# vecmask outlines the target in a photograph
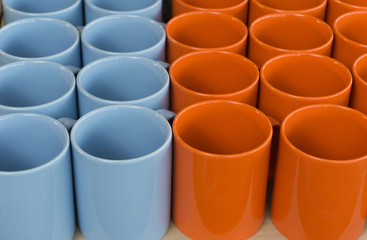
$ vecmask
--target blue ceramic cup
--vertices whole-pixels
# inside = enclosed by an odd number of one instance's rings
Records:
[[[166,36],[164,27],[159,23],[151,19],[144,17],[132,15],[111,15],[96,19],[85,26],[81,34],[82,53],[83,63],[84,66],[93,61],[104,57],[111,56],[122,55],[146,57],[151,59],[165,61],[165,48]]]
[[[162,0],[141,0],[127,1],[105,0],[84,0],[84,8],[86,24],[97,18],[109,15],[125,14],[130,15],[137,15],[150,18],[158,21],[162,21]]]
[[[55,240],[72,240],[75,228],[74,203],[69,138],[68,133],[62,124],[50,117],[43,115],[28,113],[17,113],[0,116],[0,235],[0,239]]]
[[[172,132],[169,123],[163,116],[151,109],[139,106],[125,105],[117,105],[100,108],[90,112],[79,119],[71,130],[71,136],[77,207],[80,230],[87,240],[116,239],[158,240],[162,238],[167,231],[170,221],[171,177],[171,148]]]
[[[68,117],[69,118],[78,118],[75,79],[73,73],[67,68],[57,63],[44,61],[20,61],[0,66],[0,115],[19,112],[29,112],[43,114],[56,118]]]
[[[81,67],[80,47],[80,39],[78,30],[71,24],[62,20],[50,18],[27,18],[10,23],[4,26],[0,30],[0,65],[2,65],[16,61],[39,60],[51,61],[59,63],[63,65],[69,65],[77,67]]]
[[[84,115],[92,110],[105,106],[112,105],[126,104],[144,106],[153,109],[168,109],[169,105],[169,76],[167,70],[160,64],[150,59],[140,57],[128,56],[113,56],[100,59],[93,62],[84,67],[79,73],[77,77],[77,84],[79,111],[80,116]]]
[[[2,0],[4,16],[5,23],[7,24],[14,21],[26,18],[43,17],[55,18],[64,20],[71,23],[75,26],[82,26],[84,22],[82,0],[31,0],[33,1],[25,0]]]

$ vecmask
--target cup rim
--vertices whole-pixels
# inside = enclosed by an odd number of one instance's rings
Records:
[[[367,115],[366,115],[359,111],[345,106],[333,104],[311,104],[313,105],[308,105],[297,109],[290,113],[286,116],[281,124],[280,129],[280,135],[286,143],[288,147],[292,149],[292,151],[296,152],[302,156],[313,161],[318,162],[323,162],[323,163],[333,165],[337,164],[338,165],[355,163],[361,161],[367,161],[367,153],[364,155],[356,158],[346,159],[340,159],[336,160],[334,159],[330,159],[314,156],[301,150],[294,145],[288,138],[285,133],[285,129],[287,122],[291,118],[298,113],[304,111],[311,110],[315,108],[336,108],[343,109],[343,111],[347,111],[352,114],[357,115],[363,118],[367,119]]]
[[[167,119],[157,112],[149,108],[141,106],[135,105],[128,105],[123,104],[119,105],[111,105],[99,108],[91,111],[87,113],[78,119],[72,128],[70,134],[70,141],[72,146],[80,153],[88,158],[88,161],[91,161],[95,163],[99,163],[116,165],[137,163],[145,161],[151,157],[163,151],[171,145],[172,135],[172,128]],[[167,130],[167,135],[163,143],[158,148],[151,152],[142,156],[137,157],[128,159],[122,159],[114,160],[95,156],[83,150],[79,145],[76,139],[75,135],[78,130],[80,124],[83,124],[84,121],[88,121],[88,118],[94,115],[102,115],[106,112],[111,111],[118,111],[118,109],[128,109],[133,109],[139,111],[146,111],[150,114],[158,119],[162,122],[162,125],[165,125]]]
[[[357,81],[362,84],[366,86],[367,88],[367,81],[364,81],[362,77],[360,76],[359,71],[357,71],[358,64],[363,60],[367,62],[367,52],[366,54],[362,54],[361,56],[357,58],[355,62],[353,64],[352,69],[352,73],[358,77],[354,77],[354,81]]]
[[[0,55],[2,55],[6,56],[14,61],[22,61],[37,60],[48,61],[48,60],[52,61],[52,58],[59,57],[70,51],[75,48],[79,45],[80,38],[79,33],[75,26],[74,26],[70,23],[64,20],[54,18],[44,17],[40,17],[38,18],[26,18],[11,22],[5,25],[1,28],[0,29],[0,35],[5,31],[11,28],[19,26],[17,25],[27,24],[35,22],[43,22],[55,22],[61,24],[65,27],[72,30],[75,34],[75,39],[73,43],[67,48],[62,51],[55,54],[45,56],[41,57],[34,57],[30,58],[24,57],[20,57],[6,52],[1,49],[0,50]]]
[[[332,1],[338,2],[337,3],[342,5],[351,7],[359,9],[367,9],[367,7],[357,5],[349,3],[339,0],[329,0]]]
[[[309,52],[311,53],[324,48],[332,45],[334,37],[334,34],[332,28],[325,22],[313,16],[309,15],[295,13],[289,12],[284,12],[280,13],[274,13],[265,15],[258,18],[252,22],[249,28],[249,35],[253,40],[257,42],[258,45],[264,46],[267,48],[275,49],[277,51],[284,53],[296,53],[301,52],[305,53]],[[318,47],[299,50],[289,49],[284,49],[279,47],[273,46],[260,40],[254,33],[254,26],[259,23],[258,22],[272,18],[283,18],[286,17],[296,17],[301,19],[301,18],[313,21],[314,22],[321,25],[329,32],[330,36],[330,37],[327,42]]]
[[[133,14],[138,14],[143,12],[148,11],[157,7],[162,3],[162,0],[155,0],[155,2],[151,5],[147,6],[147,7],[135,10],[123,11],[112,10],[100,7],[94,4],[89,0],[84,0],[84,3],[95,10],[106,12],[107,12],[110,14],[124,14],[128,15]]]
[[[64,125],[55,119],[46,115],[35,113],[28,113],[22,112],[24,113],[15,113],[7,114],[0,116],[0,120],[5,119],[10,119],[28,117],[43,119],[57,126],[57,127],[62,133],[65,138],[64,139],[64,145],[63,147],[57,155],[50,160],[38,166],[29,169],[13,171],[1,171],[0,169],[0,175],[3,176],[13,177],[14,176],[22,176],[31,174],[35,174],[48,168],[60,161],[62,161],[62,156],[66,154],[66,153],[69,149],[69,134]]]
[[[157,47],[157,46],[164,45],[164,44],[166,40],[166,34],[165,30],[162,25],[155,20],[150,18],[145,17],[136,15],[122,14],[118,14],[116,15],[109,15],[95,19],[90,22],[86,25],[85,26],[81,32],[80,36],[82,45],[96,52],[98,52],[104,54],[108,53],[110,55],[123,55],[140,54],[151,51],[153,49]],[[125,18],[130,18],[141,19],[144,21],[157,27],[161,33],[162,34],[160,40],[152,46],[149,47],[141,50],[130,52],[117,52],[105,50],[102,49],[94,46],[87,41],[86,38],[86,31],[90,31],[89,29],[100,22],[107,21],[115,19],[122,19]]]
[[[49,61],[34,60],[30,60],[28,61],[19,61],[7,64],[0,66],[0,71],[7,68],[12,67],[14,67],[22,65],[49,65],[59,69],[62,69],[68,76],[72,83],[68,90],[61,96],[51,101],[41,104],[29,106],[25,106],[17,107],[0,104],[0,108],[1,108],[12,111],[34,111],[47,107],[52,107],[52,105],[65,100],[71,95],[72,95],[75,90],[75,77],[71,70],[65,66],[55,62]]]
[[[271,12],[278,13],[290,12],[302,14],[302,13],[309,12],[316,10],[323,7],[327,5],[327,0],[321,0],[321,4],[318,4],[317,6],[309,8],[298,10],[288,10],[280,9],[268,6],[257,0],[250,0],[256,3],[259,6],[264,9],[270,10]]]
[[[111,56],[99,59],[85,65],[77,75],[76,80],[77,89],[81,91],[87,97],[96,101],[105,103],[110,104],[138,104],[142,102],[147,101],[156,97],[160,95],[166,91],[169,87],[170,79],[167,71],[162,65],[155,61],[151,59],[143,57],[135,56],[126,56]],[[97,65],[112,61],[128,60],[126,59],[132,59],[136,61],[150,63],[160,70],[164,75],[165,77],[163,86],[159,90],[154,93],[150,95],[145,97],[132,100],[126,100],[122,101],[116,100],[110,100],[98,97],[92,94],[86,90],[81,82],[81,77],[82,78],[85,72]]]
[[[234,101],[226,100],[206,100],[204,101],[198,102],[190,105],[184,108],[178,113],[173,121],[172,125],[172,129],[173,133],[175,139],[181,143],[186,148],[195,153],[201,155],[209,156],[209,157],[227,160],[236,157],[242,157],[250,155],[264,148],[271,143],[272,138],[273,134],[273,128],[271,123],[267,116],[262,112],[258,109],[248,104],[243,103]],[[186,111],[190,111],[190,109],[203,105],[212,104],[216,104],[221,103],[239,105],[244,108],[251,109],[250,111],[253,111],[254,114],[257,114],[262,117],[267,124],[269,129],[268,133],[263,142],[256,147],[247,151],[239,153],[227,154],[220,154],[212,153],[197,149],[187,143],[183,140],[178,132],[177,125],[177,121],[179,121],[182,116]]]
[[[260,70],[260,82],[261,82],[274,92],[275,92],[281,95],[300,100],[305,99],[309,100],[312,99],[316,101],[323,101],[327,99],[333,98],[346,92],[351,90],[353,81],[353,77],[351,73],[347,67],[343,64],[337,60],[333,58],[327,56],[310,53],[290,53],[286,54],[283,54],[272,58],[265,62],[262,66]],[[341,90],[335,93],[323,96],[301,96],[286,92],[279,89],[270,84],[267,79],[264,75],[264,68],[271,64],[279,59],[289,58],[294,57],[298,57],[302,56],[310,56],[316,58],[322,58],[331,63],[332,62],[348,75],[349,81],[348,85]]]
[[[236,17],[233,16],[226,13],[211,11],[190,11],[192,12],[188,12],[181,14],[180,14],[172,18],[167,22],[166,27],[166,36],[168,40],[177,45],[197,51],[209,50],[216,51],[220,50],[221,51],[226,51],[226,49],[230,49],[240,44],[245,43],[248,37],[249,33],[249,31],[247,27],[241,20]],[[239,40],[232,44],[224,46],[212,48],[206,48],[191,46],[189,45],[176,40],[176,39],[171,36],[170,29],[175,22],[192,15],[214,15],[229,19],[232,19],[236,24],[241,25],[241,26],[244,30],[244,36]]]
[[[349,44],[350,44],[357,47],[362,47],[367,49],[367,44],[361,43],[359,43],[353,40],[348,38],[342,34],[338,28],[338,24],[343,20],[343,18],[353,15],[353,16],[358,14],[365,15],[366,15],[367,18],[367,8],[366,6],[366,10],[361,10],[348,12],[343,14],[337,18],[336,19],[333,24],[333,29],[334,35],[339,37],[341,39]]]
[[[227,7],[217,8],[209,8],[199,7],[192,4],[190,4],[182,0],[174,0],[185,6],[189,8],[198,10],[199,11],[226,11],[233,10],[237,8],[241,7],[249,3],[249,0],[243,0],[239,3],[235,5]]]
[[[176,59],[171,65],[169,70],[171,82],[173,84],[182,90],[188,93],[199,96],[210,97],[214,97],[223,98],[243,93],[253,88],[258,84],[260,75],[259,72],[258,68],[255,63],[254,63],[249,59],[237,53],[222,51],[211,51],[206,50],[202,51],[197,51],[186,54]],[[239,59],[242,59],[248,63],[251,68],[256,71],[256,75],[252,82],[247,86],[246,87],[239,90],[227,93],[221,93],[217,94],[205,93],[193,90],[184,86],[180,83],[177,80],[173,75],[173,69],[178,65],[180,61],[191,57],[196,55],[200,55],[201,54],[214,54],[229,55]]]

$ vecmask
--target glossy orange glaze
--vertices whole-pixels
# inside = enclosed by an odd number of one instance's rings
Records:
[[[220,12],[228,14],[238,18],[245,23],[247,22],[248,4],[248,0],[213,0],[209,1],[205,0],[172,0],[172,16],[177,16],[177,15],[192,11],[209,11]]]
[[[365,54],[358,58],[353,65],[352,72],[353,73],[354,81],[352,89],[352,93],[350,101],[350,106],[355,109],[359,110],[365,114],[367,114],[367,54]]]
[[[337,105],[311,105],[296,110],[286,117],[281,126],[279,148],[276,171],[274,181],[271,212],[272,222],[280,232],[289,239],[298,240],[304,239],[325,240],[356,240],[363,231],[366,217],[367,201],[367,117],[361,113],[353,109]]]
[[[217,100],[199,102],[180,111],[173,122],[174,144],[173,203],[173,220],[177,228],[192,239],[230,240],[245,239],[256,233],[262,225],[264,213],[270,146],[272,134],[272,127],[265,115],[255,108],[247,104]]]
[[[238,53],[245,56],[248,32],[246,25],[237,18],[234,17],[227,14],[215,12],[190,12],[176,16],[166,24],[167,42],[167,59],[170,64],[176,59],[181,56],[188,53],[201,50],[213,50],[233,52]]]
[[[337,18],[344,14],[348,12],[355,11],[363,10],[367,10],[367,1],[363,0],[328,0],[327,8],[326,12],[326,16],[325,18],[327,23],[332,27],[334,23]]]
[[[171,105],[170,109],[176,113],[185,107],[194,103],[201,101],[213,99],[220,99],[236,101],[247,103],[255,107],[257,103],[258,86],[259,78],[259,71],[256,65],[248,59],[238,54],[227,52],[205,51],[191,53],[178,58],[171,66],[169,71],[171,80]]]

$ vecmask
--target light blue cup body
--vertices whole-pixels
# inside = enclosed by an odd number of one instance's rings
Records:
[[[100,59],[93,62],[84,67],[79,73],[77,77],[77,84],[79,111],[80,116],[81,116],[93,110],[104,106],[126,104],[143,106],[153,109],[168,109],[169,105],[169,76],[167,70],[160,64],[150,59],[140,57],[126,56],[113,56]]]
[[[170,221],[171,185],[171,147],[172,135],[171,128],[168,122],[163,116],[148,108],[129,105],[117,105],[100,108],[85,115],[78,120],[71,131],[71,137],[76,195],[79,223],[82,234],[89,240],[125,239],[154,240],[161,239],[167,231]]]
[[[44,61],[20,61],[0,66],[0,115],[12,113],[24,112],[44,114],[56,118],[66,117],[74,119],[78,117],[75,78],[72,72],[64,66],[57,63]]]
[[[140,0],[128,1],[106,0],[84,0],[84,8],[86,24],[97,18],[109,15],[127,14],[128,15],[137,15],[150,18],[158,21],[162,21],[162,0]]]
[[[80,26],[84,25],[84,20],[83,11],[82,0],[18,0],[2,0],[4,16],[5,23],[7,24],[14,21],[26,18],[42,17],[53,18],[61,19],[71,23],[75,26]]]
[[[120,55],[131,56],[137,56],[149,58],[155,60],[165,61],[165,49],[166,35],[164,27],[159,23],[154,20],[144,17],[132,15],[111,15],[96,19],[85,26],[81,34],[82,56],[84,66],[91,62],[104,57]]]
[[[62,20],[50,18],[28,18],[9,23],[0,29],[0,65],[18,61],[38,60],[51,61],[59,63],[63,65],[68,65],[77,67],[81,67],[80,44],[80,39],[78,30],[71,24]]]
[[[44,115],[24,113],[17,113],[0,116],[0,235],[0,239],[9,240],[69,240],[73,239],[75,228],[74,203],[71,162],[68,131],[59,122],[52,118]]]

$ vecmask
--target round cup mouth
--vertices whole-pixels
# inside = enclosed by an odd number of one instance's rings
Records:
[[[247,104],[233,101],[225,100],[206,100],[188,106],[183,109],[178,113],[173,121],[172,128],[175,141],[176,140],[192,152],[196,154],[208,156],[216,158],[222,158],[229,159],[235,157],[241,157],[250,155],[264,148],[270,144],[272,138],[273,132],[273,128],[271,123],[267,116],[258,109]],[[199,149],[186,142],[182,137],[178,126],[182,120],[180,119],[184,119],[186,114],[190,114],[191,111],[197,111],[197,109],[211,105],[216,105],[215,104],[220,105],[225,104],[228,106],[230,105],[240,107],[244,110],[250,113],[262,122],[263,126],[267,129],[267,133],[264,136],[264,140],[255,147],[246,151],[237,153],[228,153],[224,154],[218,153],[214,153]]]
[[[155,2],[154,3],[143,8],[131,10],[114,10],[102,7],[93,3],[92,0],[84,0],[84,3],[95,10],[97,10],[101,12],[106,12],[110,14],[121,14],[125,13],[126,14],[133,15],[148,11],[151,9],[153,9],[160,6],[162,4],[162,0],[155,0]]]
[[[170,146],[172,138],[172,131],[171,126],[167,120],[167,119],[157,112],[149,108],[135,105],[125,105],[111,105],[99,108],[91,111],[87,113],[77,120],[72,129],[70,133],[70,138],[71,144],[76,151],[80,153],[84,156],[88,158],[88,160],[98,164],[98,163],[118,165],[123,164],[127,164],[138,163],[144,161],[157,154],[163,151]],[[79,144],[76,135],[81,134],[77,132],[84,130],[79,130],[83,125],[88,123],[91,119],[96,118],[103,122],[100,118],[107,119],[107,114],[112,113],[118,111],[122,114],[125,114],[129,111],[144,112],[150,115],[151,119],[157,120],[162,128],[165,128],[167,133],[163,142],[159,147],[147,154],[140,156],[128,159],[110,159],[96,156],[84,150]]]
[[[82,3],[82,1],[80,0],[74,0],[74,3],[66,7],[56,10],[49,11],[43,12],[33,12],[21,10],[14,7],[10,4],[9,5],[9,0],[3,0],[2,3],[4,8],[7,8],[9,12],[10,11],[16,13],[26,13],[28,16],[33,17],[40,17],[45,16],[49,14],[60,14],[65,13],[72,10]]]
[[[42,67],[42,65],[59,72],[63,72],[64,80],[68,79],[67,85],[69,86],[67,90],[60,96],[50,101],[43,103],[35,105],[27,106],[11,106],[0,103],[0,108],[6,109],[6,110],[11,112],[28,111],[36,111],[44,108],[51,107],[57,103],[64,101],[70,96],[74,93],[76,84],[75,83],[75,77],[71,70],[63,65],[55,62],[48,61],[34,60],[28,61],[21,61],[15,62],[0,66],[0,73],[3,71],[7,71],[12,68],[22,68],[27,65],[38,67]]]
[[[259,72],[258,68],[255,63],[254,63],[249,59],[239,54],[235,53],[228,52],[222,51],[207,51],[198,51],[189,53],[182,56],[176,59],[171,65],[169,70],[171,81],[171,83],[183,91],[189,94],[207,97],[214,97],[223,98],[232,96],[240,94],[247,91],[257,85],[259,78]],[[241,65],[247,69],[248,71],[253,73],[253,79],[245,86],[237,89],[237,90],[225,93],[210,93],[189,88],[181,83],[178,79],[175,72],[176,68],[180,68],[180,64],[184,64],[186,61],[190,62],[190,59],[198,58],[202,56],[208,59],[213,55],[222,56],[227,58],[231,58],[235,62],[241,62]]]
[[[316,52],[327,47],[327,46],[331,46],[334,38],[334,34],[332,28],[328,24],[321,20],[313,16],[303,14],[288,12],[284,12],[280,13],[274,13],[262,16],[258,18],[252,22],[249,28],[249,37],[259,45],[271,49],[273,49],[278,52],[287,53],[308,52],[313,53],[311,52]],[[288,49],[272,45],[269,43],[265,42],[258,37],[255,30],[257,27],[265,24],[273,19],[287,19],[285,18],[293,19],[293,21],[297,19],[306,23],[310,25],[317,26],[321,29],[322,27],[322,31],[328,35],[323,44],[321,44],[318,46],[300,49]]]
[[[159,63],[151,59],[143,57],[133,56],[111,56],[96,60],[84,66],[78,74],[76,80],[76,85],[79,91],[83,94],[88,98],[95,100],[93,101],[103,102],[110,105],[124,104],[128,104],[132,105],[147,101],[161,95],[168,90],[170,82],[169,79],[169,75],[166,69]],[[84,86],[84,81],[88,81],[84,75],[88,74],[89,71],[94,71],[96,67],[100,69],[98,70],[103,70],[103,66],[111,62],[121,63],[122,64],[127,61],[135,61],[138,65],[138,63],[149,64],[160,72],[164,78],[164,82],[159,90],[145,97],[132,100],[111,100],[102,98],[95,95],[86,90]],[[105,73],[108,74],[108,72]]]
[[[257,5],[263,9],[267,9],[270,12],[276,13],[280,13],[288,11],[301,14],[307,12],[311,12],[321,8],[326,7],[327,3],[327,0],[320,0],[318,4],[312,7],[310,7],[299,9],[284,9],[278,8],[271,6],[267,5],[260,0],[251,0],[252,2],[252,4],[256,4]]]
[[[242,0],[237,3],[230,6],[220,7],[208,7],[200,6],[188,3],[184,0],[175,0],[175,1],[180,3],[180,4],[185,6],[190,9],[195,9],[199,11],[228,11],[239,8],[248,4],[249,0]]]
[[[343,0],[331,0],[329,1],[333,1],[341,5],[353,8],[357,10],[361,10],[366,9],[367,11],[367,3],[366,6],[362,6],[354,4],[350,2]]]
[[[291,120],[292,121],[296,121],[291,118],[301,118],[304,113],[315,111],[322,111],[320,110],[329,111],[342,111],[356,118],[360,118],[362,122],[363,121],[367,121],[367,116],[357,110],[347,107],[339,105],[331,104],[314,104],[302,107],[295,110],[286,116],[282,123],[280,127],[280,135],[290,149],[295,152],[302,157],[310,160],[316,162],[322,162],[325,164],[349,164],[362,161],[366,161],[367,156],[367,152],[363,155],[358,157],[354,157],[345,159],[337,159],[327,158],[316,156],[303,150],[299,148],[289,139],[288,132],[288,125],[292,124]]]
[[[351,90],[353,81],[353,77],[351,73],[347,67],[343,64],[335,59],[327,56],[309,53],[290,53],[286,54],[283,54],[272,58],[263,64],[260,70],[260,80],[267,88],[276,93],[283,96],[294,99],[303,100],[309,100],[320,101],[320,102],[337,97]],[[271,65],[275,64],[279,61],[283,61],[286,60],[290,61],[295,58],[303,58],[308,59],[314,58],[315,60],[322,61],[334,68],[340,73],[346,76],[342,78],[345,84],[343,88],[335,92],[330,94],[326,94],[322,96],[303,96],[288,92],[278,88],[271,83],[268,79],[267,75],[268,68],[271,68]]]
[[[357,59],[354,63],[352,67],[352,72],[355,77],[354,76],[354,81],[358,81],[359,82],[365,86],[367,87],[367,79],[360,74],[361,69],[367,69],[367,54],[364,54],[357,58]]]
[[[166,35],[168,40],[173,43],[182,47],[191,49],[196,51],[215,50],[225,51],[234,47],[240,44],[244,44],[246,42],[248,35],[248,30],[245,24],[239,19],[231,15],[224,13],[220,12],[206,11],[195,11],[191,12],[187,12],[174,17],[169,20],[166,26]],[[211,47],[207,47],[193,46],[177,39],[173,36],[173,32],[176,27],[175,25],[195,17],[199,18],[206,17],[215,17],[219,19],[223,19],[233,23],[233,24],[237,29],[241,29],[242,32],[240,37],[235,41],[230,44],[226,44],[222,46]]]

